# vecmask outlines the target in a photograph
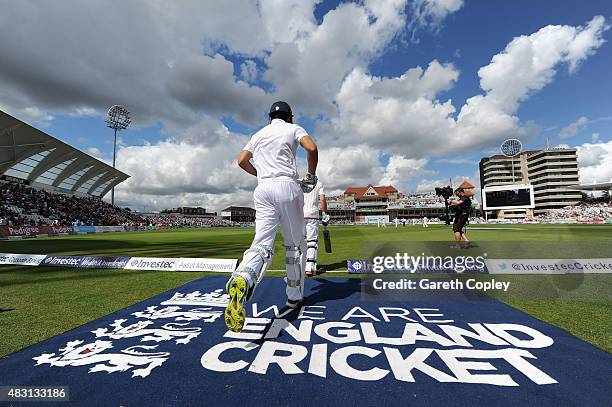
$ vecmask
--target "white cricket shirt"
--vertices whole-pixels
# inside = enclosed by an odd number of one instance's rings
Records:
[[[312,218],[319,219],[319,210],[320,196],[325,195],[324,191],[323,186],[319,181],[310,193],[304,193],[304,218]]]
[[[296,163],[296,152],[300,139],[307,135],[306,131],[298,125],[286,122],[280,119],[273,119],[270,124],[264,127],[252,136],[250,140],[243,149],[249,151],[253,154],[253,164],[257,171],[258,181],[282,177],[288,177],[294,179],[298,178]]]

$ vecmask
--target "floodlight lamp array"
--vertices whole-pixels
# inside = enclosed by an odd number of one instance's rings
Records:
[[[501,150],[504,155],[510,157],[512,157],[520,153],[522,149],[522,144],[520,140],[516,139],[508,139],[503,142],[501,146]]]
[[[118,105],[114,105],[109,109],[107,117],[106,122],[109,128],[116,130],[124,130],[128,128],[131,123],[130,112],[123,106]]]

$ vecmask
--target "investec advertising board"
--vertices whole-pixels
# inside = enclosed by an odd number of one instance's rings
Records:
[[[133,270],[146,270],[169,271],[175,271],[179,259],[175,258],[164,258],[142,257],[132,257],[124,267],[124,269]]]
[[[219,259],[197,258],[180,258],[177,267],[177,271],[202,271],[223,272],[227,272],[231,273],[236,269],[237,259]]]
[[[130,258],[131,257],[90,256],[61,256],[48,255],[39,265],[48,266],[79,268],[98,268],[121,269],[126,265]]]
[[[486,261],[491,274],[577,274],[595,274],[612,273],[612,259],[608,258],[594,258],[592,259],[490,259]]]
[[[199,405],[204,400],[214,400],[215,404],[236,405],[236,394],[248,394],[248,405],[502,405],[515,406],[610,405],[609,380],[612,375],[612,356],[556,327],[544,323],[497,301],[448,301],[440,303],[361,301],[359,279],[306,280],[306,303],[296,311],[283,308],[286,283],[280,278],[265,278],[247,306],[248,318],[242,333],[228,332],[223,319],[223,310],[230,300],[222,288],[227,278],[219,276],[200,279],[25,349],[0,361],[0,386],[17,383],[23,386],[39,384],[69,386],[71,398],[82,405]]]
[[[22,254],[0,253],[0,265],[20,265],[37,266],[45,259],[46,255]]]
[[[24,254],[0,253],[0,264],[10,265],[49,266],[72,268],[86,268],[95,269],[100,268],[115,269],[165,271],[197,271],[220,272],[233,272],[236,267],[237,259],[184,258],[166,258],[132,257],[88,256],[48,255]]]
[[[200,271],[223,272],[231,272],[236,268],[237,259],[218,259],[196,258],[159,258],[137,257],[132,257],[125,266],[124,269],[137,270],[180,271]]]

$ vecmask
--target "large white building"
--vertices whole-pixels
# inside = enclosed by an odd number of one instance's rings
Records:
[[[517,184],[529,184],[533,186],[535,207],[532,213],[536,215],[544,213],[549,210],[577,204],[581,199],[580,192],[568,187],[577,185],[579,181],[578,174],[577,151],[571,148],[552,148],[538,151],[526,151],[513,158],[500,155],[482,158],[479,165],[480,171],[481,188]],[[512,210],[502,210],[497,213],[498,217],[509,218],[520,218],[532,215],[529,209],[516,209]]]

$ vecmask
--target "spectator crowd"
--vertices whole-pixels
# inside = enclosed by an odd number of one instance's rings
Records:
[[[550,222],[567,220],[578,221],[602,222],[612,220],[612,203],[608,202],[609,203],[598,203],[594,204],[590,203],[584,203],[574,206],[567,206],[562,208],[551,210],[541,215],[536,216],[535,220],[539,222]]]
[[[106,225],[111,226],[142,222],[143,219],[126,208],[119,208],[94,197],[82,197],[66,195],[33,188],[23,184],[0,181],[0,225],[19,226],[40,226],[47,225],[70,226],[93,225]]]
[[[164,215],[148,216],[145,220],[149,226],[155,226],[161,228],[171,228],[194,227],[212,227],[235,226],[239,225],[238,223],[227,220],[221,218],[211,217],[187,216]]]

